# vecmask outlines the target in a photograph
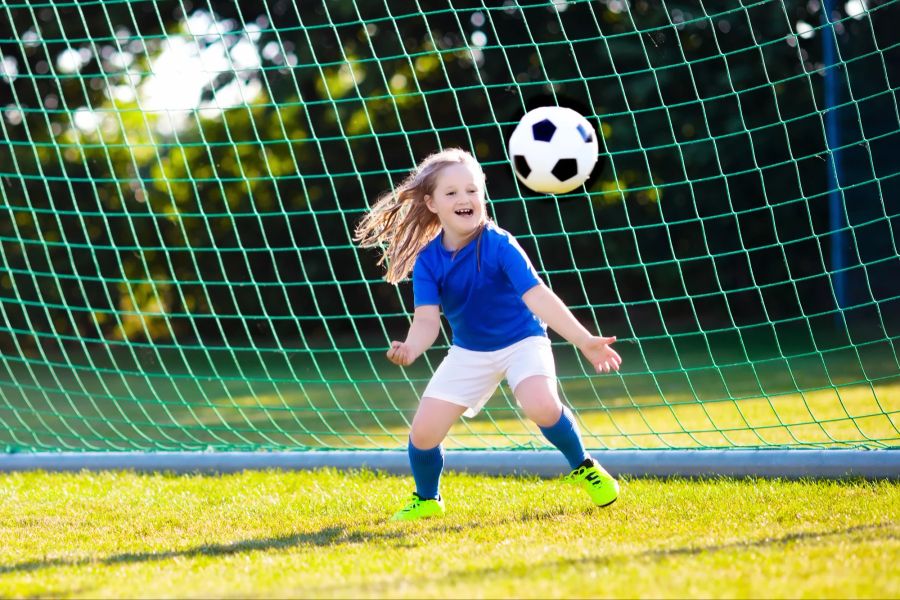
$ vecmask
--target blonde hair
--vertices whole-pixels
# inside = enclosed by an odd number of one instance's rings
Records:
[[[428,210],[424,196],[433,194],[437,181],[437,177],[443,168],[456,164],[466,164],[480,177],[483,189],[484,174],[480,165],[470,153],[458,148],[449,148],[428,156],[393,190],[380,196],[360,221],[355,229],[354,238],[363,248],[377,247],[382,249],[382,255],[377,265],[387,264],[386,281],[396,285],[407,276],[414,266],[417,255],[442,229],[437,215]],[[480,233],[487,217],[482,213],[482,227],[478,227],[464,244]]]

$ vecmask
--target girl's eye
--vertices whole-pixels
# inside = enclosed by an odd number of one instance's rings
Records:
[[[450,196],[455,195],[456,192],[454,191],[452,192],[448,192],[447,195]]]

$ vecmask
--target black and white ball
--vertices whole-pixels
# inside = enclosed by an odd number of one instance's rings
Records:
[[[571,109],[555,106],[545,106],[531,110],[523,116],[509,139],[509,155],[518,179],[527,187],[537,192],[552,194],[562,194],[572,191],[584,183],[590,175],[598,157],[598,140],[593,127],[582,115]]]

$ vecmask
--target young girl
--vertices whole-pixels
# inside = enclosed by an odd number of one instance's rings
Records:
[[[356,228],[355,239],[363,247],[384,247],[379,264],[387,263],[386,281],[396,285],[412,271],[415,313],[405,341],[392,341],[386,357],[396,365],[409,366],[435,342],[440,330],[441,308],[449,322],[453,337],[451,347],[424,392],[411,427],[407,450],[417,491],[392,519],[405,521],[445,514],[444,502],[438,490],[444,459],[442,441],[460,416],[476,416],[505,376],[519,405],[550,442],[562,452],[573,470],[564,481],[584,487],[595,504],[603,507],[617,500],[619,484],[586,452],[571,411],[559,401],[552,349],[546,330],[547,325],[578,348],[599,373],[618,370],[622,359],[611,346],[616,337],[595,337],[577,321],[563,302],[542,282],[522,248],[511,235],[486,217],[483,170],[472,155],[460,149],[450,149],[428,156],[396,189],[380,197]]]

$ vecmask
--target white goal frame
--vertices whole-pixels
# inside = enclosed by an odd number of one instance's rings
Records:
[[[851,478],[900,480],[900,449],[866,450],[828,449],[790,450],[734,450],[603,450],[590,453],[613,475],[635,477],[753,477],[795,479],[814,478],[834,479]],[[335,468],[340,470],[367,469],[396,474],[410,474],[406,451],[279,451],[268,452],[49,452],[0,454],[0,472],[41,470],[48,471],[78,471],[131,470],[139,472],[224,473],[264,469],[305,470]],[[568,467],[561,454],[555,451],[450,451],[446,452],[445,470],[496,475],[516,475],[554,477],[566,472]]]

